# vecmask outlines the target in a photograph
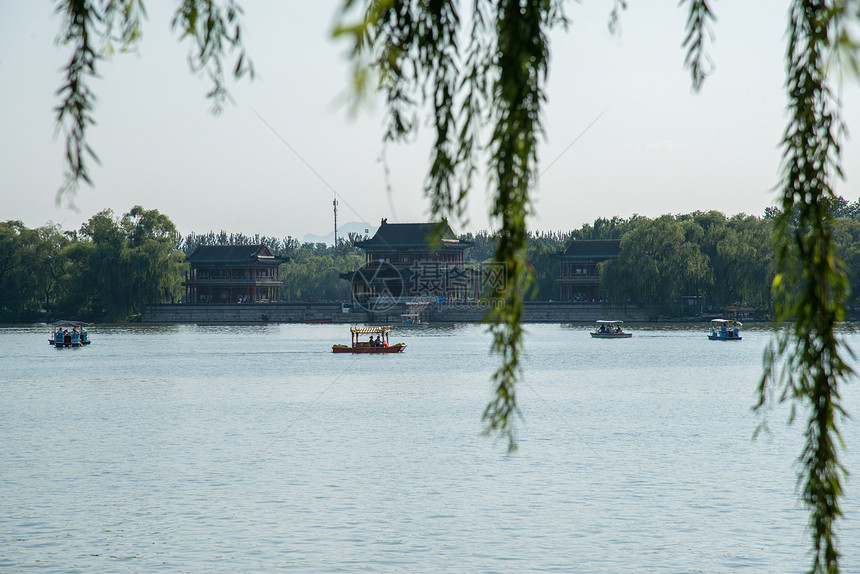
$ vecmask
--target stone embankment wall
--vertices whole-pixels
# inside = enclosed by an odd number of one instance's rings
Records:
[[[367,313],[343,313],[340,303],[278,303],[276,304],[235,304],[215,305],[193,304],[167,304],[147,306],[142,317],[142,323],[257,323],[263,322],[284,323],[313,322],[358,323],[367,321]]]
[[[524,304],[523,317],[523,322],[585,322],[589,323],[599,320],[619,320],[631,322],[653,322],[661,319],[655,309],[630,306],[626,308],[615,308],[597,304],[552,303],[536,302],[528,302]]]
[[[402,321],[401,313],[414,312],[403,305],[396,305],[383,311],[369,312],[359,309],[343,310],[340,303],[279,303],[275,304],[231,304],[225,305],[169,304],[148,306],[143,314],[142,323],[258,323],[263,322],[286,323],[312,322],[357,323],[367,322],[397,324]],[[523,322],[565,323],[570,322],[593,322],[600,319],[621,320],[631,322],[656,321],[660,319],[652,309],[635,307],[621,308],[611,308],[598,304],[526,302],[523,312]],[[473,305],[461,305],[424,310],[423,320],[429,322],[479,322],[486,316],[489,310],[487,306]]]
[[[633,307],[625,309],[609,308],[599,304],[548,303],[543,302],[525,302],[523,312],[523,323],[545,323],[593,322],[600,319],[606,319],[639,322],[657,321],[660,319],[652,309]],[[479,322],[488,314],[489,307],[473,305],[462,305],[451,307],[442,306],[423,312],[423,319],[428,322]],[[398,306],[383,312],[371,313],[369,320],[375,323],[384,323],[395,324],[401,321],[400,314],[408,311]]]

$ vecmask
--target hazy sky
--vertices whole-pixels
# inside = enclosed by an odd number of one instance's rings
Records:
[[[338,0],[244,0],[245,44],[259,74],[254,82],[229,83],[235,102],[216,118],[210,112],[208,80],[191,74],[186,63],[187,49],[168,28],[174,2],[147,2],[148,15],[138,53],[116,56],[100,66],[101,79],[91,82],[98,99],[89,139],[103,165],[90,164],[94,187],[83,187],[75,199],[78,211],[54,204],[64,174],[62,137],[55,138],[54,106],[68,52],[54,45],[60,23],[49,1],[0,0],[0,220],[19,219],[32,228],[53,221],[71,230],[105,207],[120,215],[136,204],[168,214],[182,233],[220,231],[294,237],[331,231],[333,188],[341,197],[338,221],[411,222],[427,220],[427,204],[422,191],[428,164],[426,127],[415,144],[390,146],[386,152],[391,192],[386,189],[385,164],[381,162],[382,108],[379,104],[352,118],[343,104],[349,81],[346,44],[330,39]],[[717,68],[698,95],[691,92],[682,46],[686,13],[676,0],[633,0],[623,14],[620,35],[611,36],[606,27],[612,0],[568,2],[569,30],[554,35],[545,122],[546,138],[540,152],[543,173],[535,195],[532,229],[571,230],[600,217],[681,213],[708,209],[760,215],[775,199],[785,107],[783,84],[787,0],[715,0],[715,40],[709,50]],[[853,202],[860,197],[860,145],[850,139],[844,147],[845,180],[836,191]],[[478,180],[471,195],[468,223],[453,225],[457,231],[488,229],[486,183]],[[845,115],[850,129],[860,135],[860,89],[854,82],[843,89]]]

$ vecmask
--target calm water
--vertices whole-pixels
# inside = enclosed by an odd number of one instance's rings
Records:
[[[529,325],[525,378],[517,391],[522,411],[517,454],[506,455],[503,443],[481,436],[480,415],[490,395],[489,377],[497,360],[488,354],[489,337],[479,325],[393,332],[391,340],[409,344],[405,354],[388,356],[332,355],[330,345],[350,340],[344,325],[274,325],[270,326],[92,328],[90,348],[56,350],[47,344],[48,327],[0,330],[0,572],[580,572],[593,573],[804,572],[809,564],[806,514],[795,493],[795,460],[801,448],[801,426],[785,428],[786,408],[769,414],[771,435],[750,439],[760,418],[751,411],[768,330],[746,329],[741,343],[709,342],[701,327],[635,327],[630,340],[591,340],[585,326]],[[860,572],[860,435],[856,419],[841,424],[849,448],[843,457],[851,475],[840,533],[844,572]],[[842,389],[849,412],[860,413],[860,393],[855,383]]]

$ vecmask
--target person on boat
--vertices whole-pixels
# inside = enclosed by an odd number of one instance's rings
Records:
[[[374,345],[376,347],[382,347],[382,343],[378,334],[377,336]]]
[[[373,347],[375,346],[373,337],[371,334],[369,338],[368,345],[369,347]]]

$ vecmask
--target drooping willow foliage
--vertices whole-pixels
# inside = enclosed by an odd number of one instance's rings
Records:
[[[488,431],[506,437],[509,449],[516,448],[513,419],[517,412],[515,384],[521,373],[519,361],[522,345],[521,312],[530,277],[525,256],[527,239],[526,218],[530,209],[529,195],[536,182],[538,139],[543,135],[542,116],[550,51],[548,34],[554,27],[566,24],[560,0],[530,0],[474,1],[466,21],[461,18],[456,0],[367,2],[359,24],[339,29],[339,33],[353,37],[357,85],[366,86],[368,73],[375,78],[387,101],[388,117],[387,140],[403,141],[418,129],[418,117],[428,104],[431,108],[435,141],[431,153],[431,166],[425,186],[434,215],[461,214],[482,149],[488,150],[487,170],[494,193],[491,214],[499,229],[495,260],[505,272],[490,283],[489,297],[494,307],[488,319],[493,337],[492,350],[501,356],[501,365],[494,375],[495,394],[483,415]],[[354,7],[354,0],[345,0],[345,12]]]
[[[845,359],[852,353],[839,336],[836,325],[844,320],[849,292],[848,280],[835,250],[833,228],[834,185],[841,176],[840,142],[846,130],[840,115],[840,106],[831,86],[834,64],[844,57],[856,69],[857,43],[848,36],[849,26],[856,24],[860,15],[860,2],[827,2],[820,0],[793,0],[789,11],[788,42],[786,69],[789,120],[782,142],[783,153],[780,210],[775,218],[777,273],[773,286],[779,331],[765,355],[765,369],[759,387],[759,411],[773,400],[792,401],[792,420],[798,408],[807,414],[804,446],[800,459],[799,482],[805,504],[810,509],[809,526],[813,541],[812,573],[839,572],[835,527],[841,512],[842,484],[847,472],[839,461],[841,441],[837,423],[845,414],[841,405],[839,385],[853,373]]]
[[[502,359],[494,377],[495,393],[483,416],[489,432],[507,438],[509,449],[515,448],[516,382],[521,374],[519,359],[522,348],[521,309],[530,277],[525,256],[530,194],[536,181],[544,92],[550,60],[549,32],[566,24],[562,0],[472,0],[465,19],[454,0],[342,0],[344,17],[360,9],[356,24],[340,26],[337,35],[353,38],[356,87],[385,94],[389,121],[385,139],[405,141],[419,128],[419,119],[429,106],[435,139],[425,188],[434,214],[462,215],[471,181],[480,165],[489,175],[493,199],[491,213],[500,232],[495,257],[506,271],[502,281],[494,282],[491,295],[497,306],[489,318],[494,350]],[[778,273],[774,282],[778,318],[784,326],[766,355],[758,408],[762,409],[775,397],[809,413],[800,474],[804,500],[809,507],[814,554],[812,573],[839,572],[834,532],[845,473],[838,460],[840,403],[839,384],[850,376],[845,347],[835,329],[844,316],[848,287],[833,246],[831,212],[835,182],[840,176],[840,142],[845,132],[832,84],[836,70],[859,70],[857,29],[860,24],[860,0],[791,0],[786,58],[786,83],[789,117],[784,137],[781,209],[776,219]],[[73,47],[57,121],[66,131],[68,174],[67,192],[89,178],[84,155],[96,156],[85,144],[95,98],[86,84],[103,52],[93,48],[92,36],[101,34],[101,45],[131,47],[138,40],[142,0],[59,0],[56,8],[65,16],[60,42]],[[239,8],[233,0],[183,0],[173,24],[197,44],[191,55],[192,70],[207,69],[215,86],[209,95],[218,105],[224,98],[222,58],[225,51],[240,50],[233,73],[236,77],[254,71],[241,48]],[[689,13],[683,43],[693,88],[699,89],[712,68],[706,46],[715,19],[709,0],[680,0]],[[613,0],[609,24],[614,28],[628,0]]]
[[[142,37],[142,21],[146,16],[144,0],[55,0],[55,10],[62,20],[62,27],[57,39],[58,44],[72,47],[72,54],[66,66],[64,83],[58,91],[61,101],[56,110],[58,127],[65,134],[66,164],[65,182],[58,192],[57,201],[72,201],[81,182],[91,184],[87,157],[98,162],[97,154],[87,143],[87,130],[95,123],[93,113],[97,98],[89,86],[88,80],[98,76],[98,63],[118,52],[132,51]],[[237,78],[254,75],[253,65],[242,47],[240,18],[243,10],[232,0],[217,2],[213,0],[182,0],[176,11],[171,24],[182,40],[190,40],[193,44],[188,56],[189,65],[194,72],[205,72],[213,85],[207,96],[213,103],[213,111],[219,112],[229,95],[225,87],[224,57],[237,51],[231,74]]]

